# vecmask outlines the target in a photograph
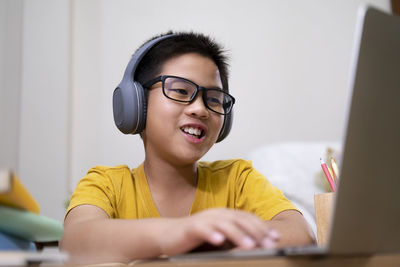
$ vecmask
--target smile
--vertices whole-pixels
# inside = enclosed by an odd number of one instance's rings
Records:
[[[205,131],[200,128],[196,127],[185,126],[181,128],[182,131],[190,135],[199,139],[203,137],[205,135]]]

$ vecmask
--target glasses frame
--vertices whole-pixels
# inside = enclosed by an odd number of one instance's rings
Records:
[[[162,90],[165,97],[174,101],[185,103],[191,103],[196,97],[200,91],[203,91],[202,97],[204,105],[210,110],[216,113],[221,115],[225,115],[229,114],[232,110],[233,106],[235,103],[235,98],[231,95],[223,90],[219,88],[208,88],[200,86],[194,82],[188,79],[182,77],[170,75],[161,75],[149,81],[145,82],[142,86],[146,89],[150,89],[150,87],[159,82],[162,82]],[[170,97],[166,94],[165,89],[165,80],[168,78],[175,78],[183,80],[195,86],[196,90],[189,100],[178,100]],[[227,103],[230,103],[230,106],[228,108],[228,112],[222,113],[215,110],[210,107],[209,106],[206,99],[208,90],[209,91],[217,91],[223,93],[224,97],[228,96],[233,100]],[[225,107],[223,111],[226,111]]]

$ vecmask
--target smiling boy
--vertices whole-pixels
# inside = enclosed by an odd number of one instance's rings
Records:
[[[144,163],[132,170],[124,165],[113,167],[95,167],[80,181],[73,195],[66,215],[64,235],[60,247],[70,253],[72,262],[81,263],[124,261],[185,253],[205,243],[220,247],[227,242],[240,249],[267,248],[310,244],[314,242],[313,234],[302,216],[291,203],[258,172],[245,160],[227,160],[212,162],[198,162],[215,143],[225,138],[229,132],[233,107],[235,100],[228,92],[228,75],[226,58],[220,46],[207,36],[191,33],[170,33],[153,39],[154,43],[137,58],[133,57],[135,68],[126,75],[137,81],[144,95],[143,113],[145,117],[145,126],[134,133],[140,133],[144,143],[145,157]],[[119,103],[113,115],[119,116]],[[117,118],[116,123],[123,121]]]

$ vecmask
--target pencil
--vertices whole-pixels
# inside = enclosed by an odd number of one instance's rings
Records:
[[[339,177],[339,170],[337,165],[336,162],[335,158],[331,158],[331,165],[334,176],[335,182],[336,184]]]
[[[324,173],[330,186],[330,187],[334,193],[336,190],[336,186],[334,182],[326,164],[322,159],[323,158],[320,158],[321,166]]]
[[[327,165],[327,168],[331,177],[332,177],[332,181],[336,184],[336,178],[333,170],[332,167]]]

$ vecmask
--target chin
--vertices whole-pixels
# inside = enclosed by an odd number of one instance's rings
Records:
[[[180,161],[186,165],[187,164],[191,164],[195,163],[201,159],[204,155],[204,154],[202,155],[195,155],[197,156],[188,157],[188,155],[184,155],[186,156],[180,158]]]
[[[186,165],[187,164],[191,164],[195,163],[201,159],[208,151],[209,150],[197,153],[193,153],[193,151],[188,151],[182,150],[178,157],[179,161]]]

